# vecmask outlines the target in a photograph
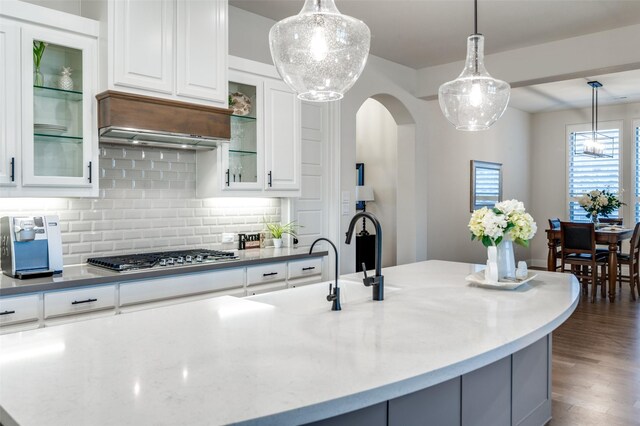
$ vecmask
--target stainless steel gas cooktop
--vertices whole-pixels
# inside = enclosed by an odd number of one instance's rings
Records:
[[[237,259],[239,257],[234,253],[229,251],[225,251],[201,249],[186,250],[148,253],[90,258],[86,261],[92,265],[101,267],[120,272],[140,269],[157,268],[177,266],[191,265]]]

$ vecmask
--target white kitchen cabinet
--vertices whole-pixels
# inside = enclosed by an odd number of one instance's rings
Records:
[[[227,106],[227,57],[228,45],[227,22],[228,10],[227,1],[195,0],[178,0],[177,5],[176,36],[177,74],[176,95],[183,98],[216,102],[221,106]]]
[[[39,317],[40,306],[39,295],[28,295],[26,296],[22,296],[2,298],[0,300],[0,326],[6,326],[21,323],[38,321]]]
[[[288,262],[288,269],[287,278],[290,279],[304,278],[323,274],[322,273],[322,258],[311,258],[307,259]]]
[[[116,285],[106,285],[104,286],[96,286],[70,290],[48,292],[44,294],[44,318],[47,319],[54,317],[82,314],[94,311],[107,310],[113,310],[114,314],[117,303],[116,296]]]
[[[101,285],[83,287],[18,296],[0,297],[0,334],[16,332],[45,326],[47,327],[94,318],[127,313],[222,296],[241,297],[281,290],[288,288],[316,283],[322,281],[322,258],[309,258],[307,259],[268,263],[245,267],[224,269],[216,271],[191,273]]]
[[[51,197],[98,196],[98,144],[95,95],[97,84],[97,53],[99,25],[94,21],[22,2],[6,0],[0,13],[0,153],[0,196],[13,197]],[[38,70],[34,62],[34,42],[43,42],[47,44]],[[71,81],[61,81],[61,73],[64,67],[71,67]]]
[[[169,94],[173,94],[175,53],[174,49],[175,27],[175,0],[118,0],[112,2],[113,12],[113,20],[108,25],[113,28],[110,41],[113,45],[113,59],[110,65],[113,69],[113,85]]]
[[[286,263],[271,263],[265,265],[251,266],[247,267],[247,286],[250,286],[278,281],[285,281],[287,268]]]
[[[102,22],[102,43],[100,54],[102,66],[101,90],[116,90],[169,99],[198,103],[226,108],[228,101],[227,93],[228,11],[227,0],[95,0],[83,5],[83,13]]]
[[[8,64],[19,64],[20,53],[19,48],[19,27],[8,23],[0,23],[0,65],[0,102],[0,186],[10,186],[15,187],[17,183],[16,168],[16,156],[19,137],[19,122],[17,114],[20,109],[19,84],[20,78],[18,66],[8,66]]]
[[[244,269],[230,269],[220,271],[179,275],[162,278],[156,278],[120,284],[120,306],[126,306],[158,300],[180,297],[194,294],[211,292],[241,287],[244,285]]]
[[[215,151],[197,152],[197,195],[202,198],[220,196],[295,197],[300,196],[301,184],[301,104],[294,93],[284,84],[273,66],[231,56],[229,60],[229,94],[248,98],[251,105],[249,111],[243,115],[231,115],[231,139],[229,144]]]
[[[301,177],[301,106],[296,94],[292,92],[284,82],[270,79],[266,79],[264,84],[265,112],[265,171],[267,175],[266,190],[299,190]]]

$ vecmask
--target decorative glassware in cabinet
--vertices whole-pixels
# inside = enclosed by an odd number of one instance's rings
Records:
[[[229,108],[234,110],[231,120],[231,136],[229,148],[229,174],[228,178],[229,186],[245,183],[256,183],[258,179],[257,130],[257,98],[257,91],[255,86],[233,82],[229,82]]]
[[[33,105],[34,159],[34,176],[83,177],[83,115],[82,70],[83,64],[82,51],[34,39],[33,46],[34,70]]]

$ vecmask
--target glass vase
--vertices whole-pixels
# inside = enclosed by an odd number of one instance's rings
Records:
[[[39,66],[34,69],[34,85],[37,86],[44,86],[44,77],[41,71]]]
[[[516,277],[516,266],[513,242],[509,236],[505,236],[497,247],[498,280],[514,280]]]
[[[591,216],[591,220],[594,225],[594,227],[598,227],[600,222],[599,221],[599,216],[596,214],[592,214]]]

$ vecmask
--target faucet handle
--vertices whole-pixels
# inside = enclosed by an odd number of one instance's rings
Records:
[[[327,301],[331,302],[331,301],[335,300],[335,296],[333,290],[333,286],[330,282],[329,287],[329,293],[326,297]]]
[[[364,276],[363,282],[366,287],[371,286],[374,282],[374,277],[368,277],[366,269],[366,265],[365,262],[362,262],[362,269]]]

